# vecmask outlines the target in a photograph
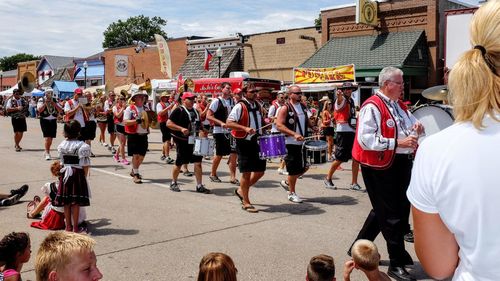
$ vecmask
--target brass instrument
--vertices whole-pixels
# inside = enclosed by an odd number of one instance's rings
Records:
[[[177,90],[178,94],[182,94],[184,92],[194,92],[195,85],[193,80],[189,78],[185,79],[187,80],[184,80],[183,84],[179,85],[179,87]]]
[[[157,116],[156,112],[150,110],[146,110],[141,113],[141,119],[144,121],[140,124],[143,129],[147,129],[148,127],[155,128],[156,128],[157,124]]]
[[[32,92],[35,87],[36,83],[36,80],[33,74],[32,74],[28,72],[24,73],[20,80],[18,82],[18,89],[21,90],[22,94],[25,92],[28,93]]]

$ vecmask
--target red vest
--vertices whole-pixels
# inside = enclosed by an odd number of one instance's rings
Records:
[[[166,122],[168,119],[168,112],[164,115],[157,114],[157,119],[158,123]],[[162,105],[162,110],[163,110],[167,107],[164,102],[160,102],[161,107]]]
[[[364,150],[358,142],[358,133],[359,125],[356,130],[356,134],[352,152],[352,157],[363,165],[378,169],[386,169],[391,166],[395,156],[395,149],[391,150],[380,151]],[[397,139],[397,126],[396,122],[382,98],[376,95],[373,95],[363,103],[362,107],[368,104],[372,104],[375,105],[381,114],[381,122],[380,127],[382,137],[388,138]],[[407,108],[400,100],[398,102],[402,109],[406,112]]]
[[[114,117],[113,119],[115,124],[118,124],[122,122],[123,120],[123,112],[121,116],[122,117],[117,117],[114,113]],[[117,107],[117,111],[120,111],[121,109],[122,108],[118,106],[118,104],[115,106]]]
[[[347,123],[349,122],[350,114],[350,106],[349,102],[345,97],[344,100],[344,107],[338,110],[334,110],[334,119],[335,119],[337,123]]]
[[[125,125],[125,132],[128,134],[136,134],[138,126],[137,122],[132,125]],[[130,105],[130,110],[132,111],[132,115],[130,120],[132,120],[136,119],[139,114],[135,105],[133,104]]]
[[[240,100],[241,107],[242,109],[240,118],[238,122],[237,123],[243,126],[248,127],[250,126],[250,121],[248,109],[245,102],[241,101]],[[234,138],[243,139],[247,137],[247,132],[243,130],[231,129],[231,133]]]
[[[71,117],[67,112],[64,116],[64,121],[66,122],[70,122],[68,121],[73,120],[76,114],[76,111],[75,114],[74,113]],[[83,114],[84,122],[86,123],[88,121],[88,117],[86,111],[81,108]],[[73,101],[74,100],[70,99],[66,102],[68,102],[70,106],[70,110],[72,110],[74,105]]]

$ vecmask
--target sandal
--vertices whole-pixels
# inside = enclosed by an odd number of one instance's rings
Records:
[[[246,211],[250,213],[257,213],[260,211],[253,206],[254,205],[250,205],[244,206],[243,204],[242,209],[242,210]]]
[[[216,176],[209,176],[209,178],[212,182],[216,182],[219,183],[222,181],[217,177],[219,176],[214,175]]]
[[[238,185],[239,187],[240,183],[238,179],[233,179],[235,180],[231,180],[230,183],[233,184]]]
[[[238,193],[238,189],[235,189],[234,191],[234,195],[238,197],[243,204],[243,197]]]
[[[35,201],[30,201],[27,205],[27,218],[33,218],[35,217],[30,214],[35,210],[36,206],[36,205]]]

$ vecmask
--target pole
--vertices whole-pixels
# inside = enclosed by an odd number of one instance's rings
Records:
[[[3,73],[1,73],[0,76],[0,91],[3,91]]]
[[[219,55],[218,60],[218,78],[221,78],[221,58]]]
[[[84,71],[84,89],[88,88],[87,87],[87,69],[85,66]]]

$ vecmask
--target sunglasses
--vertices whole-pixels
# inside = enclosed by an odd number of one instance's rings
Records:
[[[254,93],[258,92],[258,90],[249,90],[248,93]]]
[[[304,94],[301,92],[290,92],[293,94],[300,95]]]

